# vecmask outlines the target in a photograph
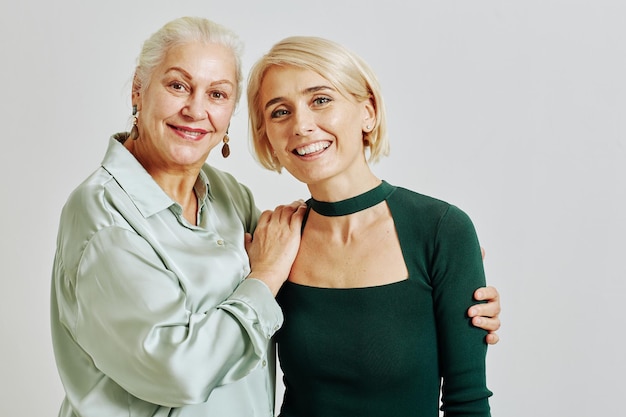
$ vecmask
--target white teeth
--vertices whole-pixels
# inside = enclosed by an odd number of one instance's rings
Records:
[[[312,144],[299,148],[295,150],[298,155],[303,156],[316,152],[320,151],[329,147],[330,146],[330,142],[317,142],[313,144]]]
[[[199,136],[203,133],[199,132],[189,131],[184,129],[178,128],[177,128],[178,130],[187,135],[194,136]]]

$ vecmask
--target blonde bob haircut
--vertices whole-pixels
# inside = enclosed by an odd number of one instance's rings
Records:
[[[242,72],[241,55],[243,48],[243,44],[235,33],[229,29],[210,20],[199,17],[181,17],[167,23],[144,42],[136,65],[133,87],[133,92],[143,92],[149,84],[154,70],[158,65],[162,63],[167,53],[171,48],[190,43],[218,44],[230,49],[234,55],[236,67],[236,103],[238,103],[242,90],[243,77]]]
[[[286,38],[274,45],[269,52],[254,64],[249,75],[247,91],[247,98],[251,137],[257,160],[267,169],[281,172],[282,166],[273,153],[266,132],[263,111],[263,106],[260,102],[260,89],[266,72],[273,66],[290,66],[314,71],[330,82],[338,91],[348,99],[352,98],[360,102],[370,99],[375,111],[375,120],[371,132],[363,132],[364,145],[369,148],[369,162],[375,162],[382,156],[386,156],[389,152],[385,111],[380,85],[373,71],[362,58],[341,45],[332,41],[317,37],[296,36]]]

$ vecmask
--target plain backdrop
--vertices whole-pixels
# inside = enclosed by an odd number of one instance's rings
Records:
[[[49,284],[59,213],[70,191],[100,164],[110,134],[130,128],[130,81],[142,41],[169,20],[186,14],[209,17],[235,30],[245,42],[244,70],[276,41],[293,34],[316,35],[338,40],[364,57],[379,75],[388,108],[392,154],[373,168],[382,179],[455,203],[471,216],[488,257],[484,260],[489,282],[500,290],[503,304],[501,342],[488,352],[488,380],[494,417],[586,417],[623,415],[624,374],[626,369],[622,304],[626,295],[626,186],[626,2],[619,0],[439,0],[193,1],[23,1],[0,4],[0,118],[3,134],[0,158],[2,201],[0,208],[2,291],[0,306],[0,416],[56,417],[63,393],[53,359],[49,328]],[[230,127],[232,157],[224,161],[217,151],[208,162],[233,173],[254,191],[261,209],[308,196],[307,189],[288,176],[265,171],[250,157],[245,104],[242,100]]]

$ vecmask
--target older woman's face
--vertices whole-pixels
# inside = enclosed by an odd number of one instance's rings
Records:
[[[216,44],[189,43],[171,48],[160,65],[156,67],[151,76],[149,84],[142,92],[133,96],[133,103],[138,106],[140,137],[136,144],[145,148],[144,156],[151,168],[167,170],[174,169],[187,169],[201,166],[212,149],[221,142],[225,134],[235,107],[237,94],[236,63],[232,51],[226,47]]]

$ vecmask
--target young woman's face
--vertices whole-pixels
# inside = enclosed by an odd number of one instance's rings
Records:
[[[260,89],[260,104],[263,108],[263,119],[270,144],[277,158],[286,169],[299,180],[310,185],[341,175],[361,172],[367,165],[364,152],[363,132],[368,124],[373,125],[374,111],[369,101],[359,102],[352,98],[347,98],[334,88],[330,82],[314,71],[288,66],[286,67],[270,67],[265,74]]]
[[[148,158],[151,168],[168,170],[185,169],[202,165],[211,149],[221,142],[227,130],[236,102],[237,90],[235,57],[230,49],[217,44],[189,43],[171,48],[160,65],[153,71],[149,84],[142,93],[133,95],[133,103],[138,106],[140,138],[136,144],[147,149],[143,156]]]

